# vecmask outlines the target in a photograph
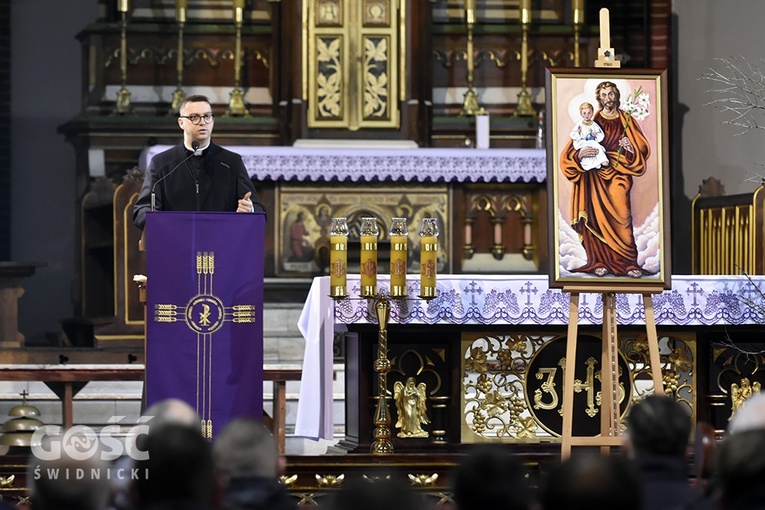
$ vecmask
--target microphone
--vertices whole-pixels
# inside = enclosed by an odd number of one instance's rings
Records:
[[[151,192],[151,204],[150,211],[155,211],[155,201],[156,197],[155,190],[158,184],[168,177],[182,165],[194,156],[202,155],[199,149],[200,144],[195,139],[192,143],[192,153],[180,162],[168,172],[163,176],[156,181],[152,187]]]

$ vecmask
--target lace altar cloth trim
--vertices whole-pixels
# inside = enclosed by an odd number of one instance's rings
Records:
[[[391,300],[391,321],[397,323],[496,325],[508,324],[567,325],[568,321],[570,294],[548,287],[547,275],[503,276],[447,275],[438,277],[438,297],[429,301],[415,298],[419,292],[419,279],[411,276],[407,281],[409,300]],[[721,276],[672,276],[672,289],[653,295],[653,302],[656,324],[682,326],[724,324],[734,325],[749,324],[765,324],[765,313],[747,305],[746,301],[757,303],[765,300],[756,287],[764,289],[765,277]],[[348,291],[352,298],[335,301],[335,320],[340,323],[377,323],[372,303],[359,297],[359,275],[348,275]],[[618,324],[645,324],[645,312],[640,294],[617,294],[616,311]],[[602,295],[595,293],[582,293],[579,304],[579,324],[602,324],[603,312]],[[388,296],[388,278],[381,276],[378,280],[378,293]],[[315,298],[309,294],[305,307]]]
[[[412,149],[358,149],[228,146],[228,149],[240,154],[251,178],[258,180],[341,181],[403,180],[409,182],[544,182],[546,175],[545,149],[448,149],[434,148]],[[145,149],[140,158],[141,168],[148,169],[148,163],[154,155],[170,147],[157,145]]]

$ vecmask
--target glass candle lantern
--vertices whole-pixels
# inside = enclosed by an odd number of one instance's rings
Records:
[[[393,218],[391,224],[389,232],[390,238],[390,296],[395,298],[402,297],[406,297],[407,293],[406,284],[407,254],[408,231],[406,218]]]
[[[361,297],[375,297],[377,294],[377,245],[379,230],[376,217],[364,217],[361,219],[360,240],[360,273]]]
[[[438,240],[438,236],[439,232],[436,218],[423,218],[419,234],[421,251],[420,254],[420,297],[426,299],[434,298],[437,294],[436,287]]]
[[[330,230],[330,296],[334,298],[341,298],[346,296],[347,271],[348,235],[349,232],[346,218],[332,218]]]

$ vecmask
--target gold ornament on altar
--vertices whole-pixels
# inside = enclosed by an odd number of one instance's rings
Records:
[[[178,115],[180,112],[180,106],[186,97],[186,95],[182,88],[184,65],[184,47],[183,40],[184,28],[187,18],[188,0],[176,0],[176,17],[178,28],[178,32],[176,56],[176,76],[177,86],[173,93],[173,97],[168,115]]]
[[[527,87],[529,63],[528,60],[528,33],[531,22],[532,14],[531,0],[521,0],[519,7],[520,11],[519,16],[521,24],[521,31],[522,35],[520,55],[521,90],[518,95],[518,105],[514,113],[514,117],[535,117],[537,113],[532,104],[531,95]]]
[[[127,21],[127,17],[129,10],[129,0],[117,0],[117,9],[120,14],[121,19],[120,26],[120,47],[119,51],[121,80],[121,87],[117,94],[117,100],[111,114],[115,115],[134,114],[134,109],[131,100],[131,92],[126,88],[127,76],[127,44],[126,39]]]
[[[473,33],[476,20],[476,0],[465,0],[464,5],[467,34],[466,61],[467,71],[467,90],[464,94],[464,101],[459,116],[473,116],[486,113],[485,109],[479,105],[477,94],[474,89],[474,73],[475,71]]]
[[[401,438],[426,438],[429,436],[428,432],[422,429],[422,424],[429,424],[430,421],[427,416],[427,391],[425,383],[416,384],[414,377],[409,377],[404,384],[398,381],[394,384],[394,398],[396,405],[398,417],[395,427],[402,430],[396,435]]]
[[[235,39],[235,48],[233,57],[234,61],[234,88],[230,93],[230,98],[228,107],[224,113],[224,117],[234,116],[237,117],[251,117],[250,113],[244,102],[244,92],[241,88],[242,46],[242,29],[244,17],[244,0],[233,0],[233,14],[235,30],[236,34]]]
[[[753,395],[761,392],[761,384],[758,382],[751,383],[748,378],[745,377],[740,380],[740,384],[732,383],[730,391],[731,397],[731,415],[729,419],[730,421],[737,411],[746,400]]]

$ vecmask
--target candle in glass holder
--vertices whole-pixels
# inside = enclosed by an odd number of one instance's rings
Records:
[[[348,228],[346,218],[332,218],[330,230],[330,296],[336,298],[347,296],[346,290],[347,276],[347,256]]]
[[[439,233],[436,218],[423,218],[419,234],[421,246],[420,263],[420,297],[428,299],[436,296],[436,284],[438,244],[437,239]]]
[[[123,13],[127,13],[129,10],[129,0],[119,0],[117,1],[118,7],[118,11]]]
[[[360,232],[360,275],[361,297],[373,297],[377,295],[377,243],[379,231],[376,217],[363,217]]]
[[[390,236],[390,297],[403,297],[407,296],[406,287],[407,252],[408,232],[406,218],[393,218],[389,232]]]

